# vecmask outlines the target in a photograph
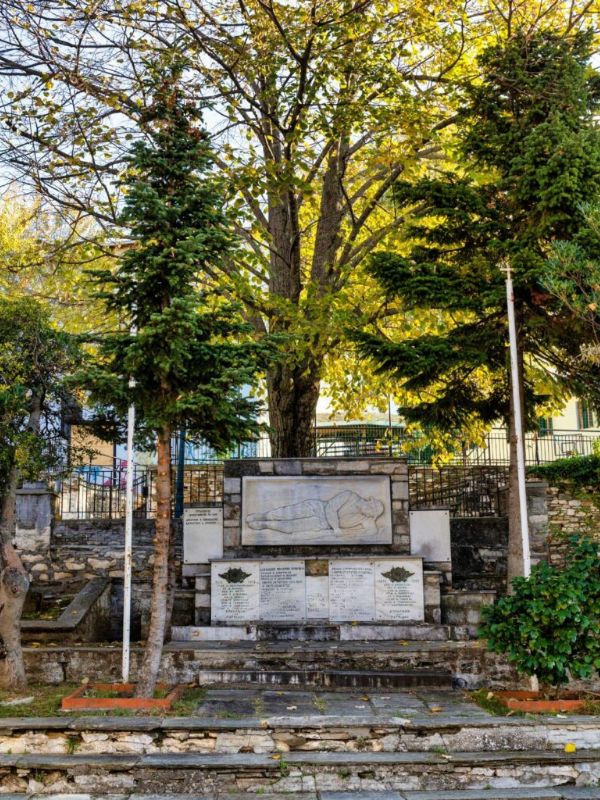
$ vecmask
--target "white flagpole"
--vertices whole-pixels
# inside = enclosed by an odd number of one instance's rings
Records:
[[[516,325],[514,307],[514,290],[510,266],[507,262],[505,267],[506,277],[506,288],[509,334],[511,370],[511,384],[514,412],[515,430],[517,450],[517,464],[520,522],[522,549],[523,573],[525,577],[529,577],[531,570],[530,546],[526,488],[526,476],[524,452],[524,443],[521,399]]]
[[[125,532],[124,557],[124,586],[123,609],[123,637],[122,660],[122,677],[123,683],[129,683],[130,665],[131,602],[132,576],[133,511],[134,456],[135,407],[133,403],[128,407],[127,438],[127,462],[126,485]],[[135,382],[131,377],[128,388],[133,389]]]

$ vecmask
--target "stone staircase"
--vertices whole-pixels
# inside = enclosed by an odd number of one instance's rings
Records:
[[[204,686],[241,686],[245,685],[270,686],[288,686],[310,688],[368,690],[400,690],[429,688],[438,689],[451,689],[453,685],[453,677],[450,672],[413,670],[398,671],[364,670],[324,670],[319,668],[299,670],[253,668],[232,670],[222,669],[200,669],[199,674],[199,683]]]
[[[194,716],[183,718],[137,717],[73,717],[1,720],[0,735],[0,796],[18,800],[27,796],[85,799],[89,796],[125,800],[192,797],[204,800],[239,800],[245,798],[316,800],[591,800],[600,798],[600,722],[594,717],[495,718],[467,702],[460,693],[354,694],[209,690]]]

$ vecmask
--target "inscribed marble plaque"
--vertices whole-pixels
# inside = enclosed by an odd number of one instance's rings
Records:
[[[390,544],[392,540],[391,503],[389,476],[273,477],[244,477],[242,481],[242,544],[263,546],[280,545]]]
[[[297,622],[305,619],[305,570],[304,561],[286,561],[279,560],[260,562],[259,570],[260,586],[259,619],[269,621],[288,621]]]
[[[373,565],[371,561],[349,560],[332,560],[329,564],[329,594],[330,620],[335,622],[340,621],[371,621],[375,619],[375,601],[373,571]]]
[[[400,558],[396,560],[384,559],[373,561],[375,589],[375,619],[379,621],[424,621],[424,594],[422,560],[418,558]]]
[[[451,562],[450,515],[448,510],[419,510],[410,512],[410,530],[411,554],[420,556],[430,562]]]
[[[260,589],[259,561],[240,560],[229,562],[224,561],[211,563],[211,621],[216,622],[243,623],[258,620],[260,608],[259,601]]]
[[[306,576],[306,618],[310,620],[319,619],[329,619],[329,579],[327,575],[321,576]]]
[[[183,536],[184,564],[206,564],[212,559],[223,558],[223,508],[208,507],[206,508],[185,508],[183,514]]]

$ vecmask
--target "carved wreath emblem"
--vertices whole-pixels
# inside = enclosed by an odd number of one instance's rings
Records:
[[[381,575],[387,579],[392,582],[405,582],[410,577],[415,574],[408,570],[403,567],[394,567]]]
[[[229,568],[227,571],[219,575],[219,576],[229,583],[241,583],[251,575],[245,572],[240,568]]]

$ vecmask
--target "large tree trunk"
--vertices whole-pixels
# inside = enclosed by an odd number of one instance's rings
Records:
[[[272,456],[278,458],[286,458],[309,457],[315,453],[315,416],[320,387],[319,371],[315,363],[304,369],[300,367],[291,368],[283,362],[275,366],[267,376],[269,415],[271,430],[270,436]]]
[[[26,680],[21,643],[20,624],[24,604],[30,584],[29,576],[12,544],[15,529],[16,515],[16,493],[21,475],[14,465],[10,472],[7,488],[1,500],[0,517],[0,688],[17,691],[26,687]],[[43,393],[33,393],[27,428],[30,433],[39,434],[43,402]]]
[[[154,542],[154,560],[150,623],[142,665],[139,671],[136,693],[138,697],[152,697],[157,682],[167,625],[170,602],[169,597],[171,538],[171,428],[165,425],[157,437],[157,475],[156,484],[157,508],[155,524],[156,530]]]
[[[10,543],[2,544],[0,560],[3,566],[0,572],[0,688],[7,690],[17,691],[26,687],[26,680],[21,643],[20,624],[23,607],[30,583],[29,578],[17,553]]]
[[[23,607],[30,583],[28,575],[17,553],[11,543],[15,521],[15,499],[19,478],[18,470],[13,469],[10,475],[9,484],[2,500],[0,519],[0,688],[15,691],[23,689],[26,685],[26,680],[20,636],[20,623]]]

